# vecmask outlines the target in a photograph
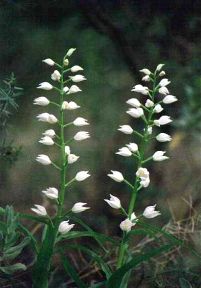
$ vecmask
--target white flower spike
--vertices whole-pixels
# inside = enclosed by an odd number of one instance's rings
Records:
[[[41,154],[37,156],[36,161],[42,164],[43,165],[50,165],[52,163],[49,157],[50,156],[44,155],[46,154]]]
[[[156,113],[160,113],[164,110],[162,106],[159,104],[158,104],[154,107],[153,111]]]
[[[71,70],[71,72],[75,73],[79,71],[83,71],[84,69],[81,67],[77,65],[73,66],[70,70]]]
[[[41,61],[43,62],[50,66],[54,66],[55,64],[55,63],[52,59],[48,58]]]
[[[131,231],[132,227],[135,225],[131,220],[127,218],[128,219],[126,219],[120,223],[120,229],[125,232],[127,232]]]
[[[146,75],[150,75],[151,73],[151,71],[149,69],[145,68],[143,69],[141,69],[140,72],[144,73]]]
[[[54,142],[51,137],[47,136],[42,137],[39,141],[39,143],[40,143],[44,145],[50,146],[54,145]]]
[[[159,86],[162,87],[164,87],[170,84],[171,82],[166,78],[162,79],[159,83]]]
[[[43,114],[39,114],[36,118],[39,120],[37,121],[46,122],[52,124],[54,124],[58,122],[58,120],[53,114],[45,113],[41,113]]]
[[[47,106],[50,102],[46,97],[40,96],[42,97],[35,98],[33,104],[36,105],[43,106]]]
[[[154,120],[154,124],[159,127],[162,125],[164,125],[168,124],[172,122],[171,118],[169,116],[163,115],[165,116],[161,116],[158,120]]]
[[[143,94],[144,95],[148,95],[149,91],[148,87],[144,86],[143,86],[140,84],[136,85],[135,85],[133,89],[131,91]]]
[[[155,210],[156,204],[155,205],[146,207],[143,213],[143,215],[144,217],[149,219],[154,218],[160,215],[161,215],[160,211],[157,211]]]
[[[126,145],[129,149],[130,151],[134,153],[138,151],[138,145],[135,143],[130,143]]]
[[[169,90],[165,87],[164,86],[160,88],[159,89],[159,93],[163,95],[165,95],[169,94]]]
[[[126,147],[121,147],[123,148],[120,148],[118,152],[115,153],[119,155],[121,156],[128,157],[132,156],[132,154],[130,150]]]
[[[165,133],[161,133],[156,136],[156,140],[159,142],[168,142],[172,140],[171,136]]]
[[[34,206],[36,207],[30,209],[38,215],[39,216],[43,216],[41,217],[47,216],[47,212],[45,208],[46,207],[44,207],[40,205],[35,204]]]
[[[83,181],[92,175],[88,174],[89,171],[81,171],[77,173],[75,177],[75,180],[79,182]]]
[[[78,126],[85,126],[90,124],[86,121],[89,121],[84,118],[80,117],[77,118],[73,121],[73,125],[80,127]]]
[[[150,108],[154,106],[154,102],[149,99],[147,99],[145,105],[147,108]]]
[[[126,113],[135,118],[138,118],[144,115],[144,112],[142,108],[130,108]]]
[[[121,203],[119,198],[110,194],[110,199],[108,200],[109,199],[105,199],[103,200],[109,204],[109,206],[110,206],[115,209],[120,209],[121,207]]]
[[[70,48],[67,52],[66,56],[69,57],[74,53],[75,50],[76,52],[76,48]]]
[[[37,88],[38,89],[46,90],[50,90],[54,88],[53,87],[50,83],[46,82],[43,82],[39,84]]]
[[[72,94],[83,91],[76,85],[72,85],[69,90],[67,94]]]
[[[69,76],[69,77],[72,81],[76,83],[86,80],[86,78],[82,75],[77,75],[73,76]]]
[[[71,210],[72,210],[73,213],[80,213],[89,209],[91,208],[89,207],[84,206],[88,204],[87,203],[79,202],[77,203],[75,203]]]
[[[170,158],[164,155],[166,152],[167,151],[158,151],[154,153],[153,156],[152,155],[154,161],[162,161],[167,159]]]
[[[112,173],[111,174],[107,174],[110,178],[117,182],[121,182],[124,181],[124,178],[121,172],[117,171],[115,171],[111,170]]]
[[[60,81],[61,75],[59,71],[57,70],[55,70],[51,75],[51,79],[54,81]]]
[[[141,104],[138,99],[134,98],[132,98],[128,100],[127,99],[126,103],[136,108],[138,108],[142,105]]]
[[[164,97],[163,102],[165,104],[171,104],[179,100],[174,96],[172,95],[168,95]]]
[[[76,133],[74,137],[75,142],[76,141],[80,141],[90,138],[89,132],[84,131],[80,131]]]
[[[48,136],[49,137],[54,138],[56,134],[54,130],[53,129],[50,129],[46,130],[43,134],[44,136]]]
[[[58,191],[57,189],[53,187],[50,187],[45,190],[42,190],[42,193],[48,198],[53,200],[58,199]]]
[[[68,160],[68,164],[72,164],[78,160],[79,158],[80,157],[73,154],[69,154],[67,160]]]
[[[62,109],[65,110],[74,110],[79,108],[81,107],[74,102],[72,101],[69,102],[65,101],[62,103]]]
[[[65,153],[66,155],[70,155],[70,147],[69,146],[65,146]]]
[[[62,221],[59,226],[58,229],[59,233],[64,234],[68,233],[75,225],[76,224],[69,224],[69,220],[65,221]]]
[[[160,64],[156,67],[156,71],[160,71],[165,64]]]
[[[125,134],[132,134],[133,132],[133,130],[131,126],[129,125],[121,125],[119,129],[118,127],[118,130]]]

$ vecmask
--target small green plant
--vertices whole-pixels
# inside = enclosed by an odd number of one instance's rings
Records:
[[[11,275],[18,271],[22,270],[26,270],[25,264],[18,262],[17,258],[21,254],[23,249],[29,244],[30,238],[24,236],[21,230],[18,217],[14,212],[12,206],[6,206],[5,210],[1,209],[0,224],[0,273],[4,275]]]
[[[20,147],[17,147],[13,145],[12,141],[8,140],[9,119],[15,109],[16,111],[18,107],[16,100],[16,98],[20,96],[22,93],[23,89],[17,86],[16,85],[16,79],[13,73],[11,73],[10,77],[2,82],[0,89],[0,144],[0,157],[1,159],[5,159],[7,161],[11,164],[16,161],[18,156],[21,149]]]

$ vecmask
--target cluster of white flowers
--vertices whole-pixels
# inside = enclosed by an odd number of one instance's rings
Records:
[[[37,89],[48,90],[54,90],[62,95],[60,99],[59,103],[50,100],[43,95],[33,100],[34,105],[43,106],[47,106],[51,104],[58,107],[59,113],[58,119],[55,115],[44,112],[35,117],[40,121],[51,124],[55,124],[64,130],[65,126],[73,125],[77,127],[85,126],[89,125],[88,121],[82,117],[78,117],[70,123],[64,124],[59,117],[67,110],[75,110],[81,107],[76,102],[67,100],[64,97],[71,97],[71,95],[82,91],[78,86],[74,84],[69,87],[65,86],[66,82],[71,83],[69,82],[77,83],[86,80],[84,76],[79,74],[71,76],[66,80],[63,79],[66,72],[70,72],[75,73],[83,70],[83,68],[77,65],[70,68],[66,67],[69,65],[69,58],[76,49],[70,48],[64,58],[62,66],[60,65],[50,58],[43,60],[44,63],[50,66],[58,68],[58,70],[54,70],[51,76],[51,80],[59,84],[59,88],[48,82],[43,82],[38,85]],[[65,163],[61,163],[60,166],[55,164],[48,155],[41,154],[36,157],[36,161],[43,165],[52,165],[61,171],[68,164],[72,164],[80,158],[72,153],[70,147],[66,145],[63,138],[63,143],[60,142],[61,138],[61,135],[57,135],[54,129],[49,129],[44,132],[42,137],[38,142],[48,146],[57,145],[64,155],[66,155]],[[54,200],[59,206],[60,202],[60,193],[56,187],[49,187],[42,191],[43,195],[49,199]],[[83,181],[91,175],[86,171],[81,171],[76,174],[74,178],[65,185],[66,187],[74,181]],[[69,221],[62,221],[58,227],[58,231],[63,234],[71,230],[74,226],[74,224],[69,224]],[[90,137],[89,132],[83,131],[78,131],[70,141],[81,141]],[[86,207],[86,203],[78,202],[72,207],[71,211],[74,213],[80,213],[90,208]],[[36,205],[31,210],[40,216],[48,216],[46,209],[40,205]]]
[[[133,156],[138,159],[138,168],[136,172],[136,177],[135,184],[133,185],[125,179],[123,174],[118,171],[112,171],[108,176],[117,182],[124,182],[131,187],[133,191],[132,193],[137,193],[140,189],[148,187],[150,183],[150,174],[147,168],[143,167],[146,162],[150,160],[157,161],[162,161],[169,158],[165,155],[166,151],[157,151],[150,157],[144,160],[144,153],[143,148],[146,143],[153,138],[153,129],[171,123],[172,119],[168,116],[164,115],[157,117],[157,114],[161,113],[164,109],[161,104],[170,104],[176,102],[177,98],[169,93],[167,86],[171,83],[167,78],[159,79],[166,74],[165,71],[160,71],[165,64],[159,64],[153,74],[147,67],[139,71],[144,74],[142,81],[153,83],[153,87],[151,90],[146,86],[140,85],[142,84],[135,85],[131,91],[147,96],[146,99],[139,100],[136,98],[132,98],[126,101],[126,102],[130,107],[126,113],[135,118],[141,118],[145,123],[145,127],[141,134],[137,131],[136,131],[129,125],[120,125],[118,130],[127,135],[134,135],[140,138],[143,144],[141,145],[134,142],[127,144],[115,153],[124,157],[131,157]],[[129,211],[127,219],[120,223],[120,228],[124,231],[130,231],[135,224],[137,219],[135,215]],[[142,215],[147,218],[153,218],[161,214],[160,212],[155,210],[156,205],[152,206],[148,206],[145,210]],[[121,209],[126,213],[124,209],[121,206],[121,202],[117,197],[110,195],[110,200],[105,200],[112,208]],[[155,137],[158,142],[167,142],[171,141],[171,136],[165,133],[160,133]]]

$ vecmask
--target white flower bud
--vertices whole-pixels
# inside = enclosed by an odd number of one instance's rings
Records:
[[[64,234],[65,234],[71,230],[75,225],[76,224],[69,224],[69,220],[65,221],[62,221],[59,226],[58,229],[59,233]]]
[[[64,66],[68,66],[69,65],[69,61],[66,57],[66,60],[65,58],[63,62]]]
[[[84,131],[80,131],[76,133],[74,137],[75,142],[76,141],[80,141],[84,140],[88,138],[90,138],[89,132]]]
[[[54,124],[58,122],[58,120],[53,114],[45,113],[41,113],[43,114],[39,114],[36,118],[39,120],[37,121],[46,122],[52,124]]]
[[[52,59],[48,58],[41,61],[43,62],[50,66],[54,66],[55,64],[55,63]]]
[[[46,82],[43,82],[39,84],[37,88],[38,89],[46,90],[50,90],[54,88],[53,87],[50,83]]]
[[[47,198],[51,199],[55,200],[53,199],[58,199],[58,191],[57,189],[53,187],[51,187],[47,188],[48,189],[42,191],[42,192]]]
[[[163,95],[165,95],[169,94],[169,90],[165,87],[161,87],[160,89],[159,87],[159,93]]]
[[[33,104],[36,105],[43,106],[47,106],[50,102],[47,98],[42,96],[42,97],[35,98]]]
[[[78,93],[76,92],[81,92],[82,90],[76,85],[72,85],[69,90],[68,93],[69,94]]]
[[[83,68],[77,65],[73,66],[70,70],[71,70],[71,72],[75,73],[79,71],[82,71],[83,69]]]
[[[135,118],[138,118],[144,115],[144,112],[142,108],[131,108],[127,111],[126,112],[126,113]]]
[[[158,64],[157,68],[156,66],[156,71],[160,71],[165,64]]]
[[[125,134],[132,134],[133,132],[133,130],[131,126],[129,125],[121,125],[119,129],[117,129]]]
[[[165,71],[161,71],[159,74],[160,77],[164,77],[162,76],[166,75]]]
[[[60,81],[61,75],[59,71],[57,70],[55,70],[51,75],[51,79],[54,81]]]
[[[151,135],[153,131],[152,127],[150,126],[149,125],[147,131],[148,135]]]
[[[146,207],[143,213],[143,216],[146,218],[150,218],[148,219],[154,218],[160,215],[161,215],[160,211],[155,211],[155,209],[156,205],[152,205],[154,206],[150,206]]]
[[[75,180],[79,182],[83,181],[89,177],[90,177],[90,174],[87,173],[90,171],[81,171],[77,173],[75,177]]]
[[[112,174],[107,174],[110,178],[117,182],[121,182],[124,181],[124,178],[121,172],[117,171],[115,171],[111,170]]]
[[[62,104],[62,109],[65,110],[74,110],[80,108],[80,106],[78,106],[75,102],[71,101],[70,102],[64,101]]]
[[[142,105],[141,104],[138,99],[134,98],[132,98],[128,100],[127,99],[126,103],[136,108],[138,108]]]
[[[162,106],[159,104],[158,104],[154,107],[153,111],[156,113],[159,113],[163,111],[164,110]]]
[[[161,133],[156,136],[156,140],[160,142],[167,142],[171,141],[172,137],[171,139],[171,136],[165,133]]]
[[[110,199],[108,200],[109,199],[105,199],[103,200],[109,204],[109,206],[110,206],[115,209],[120,209],[121,207],[121,203],[119,198],[114,196],[110,194]]]
[[[152,79],[148,76],[150,75],[145,75],[142,79],[142,81],[148,82]]]
[[[149,69],[145,68],[143,69],[141,69],[140,72],[144,73],[146,75],[150,75],[151,73],[151,71]]]
[[[154,106],[154,102],[149,99],[147,99],[145,105],[147,108],[150,108]]]
[[[90,125],[89,124],[87,121],[89,120],[85,120],[87,119],[81,117],[77,117],[73,122],[74,125],[79,127],[80,126]]]
[[[50,165],[52,163],[50,159],[47,155],[41,154],[36,157],[36,161],[42,164],[43,165]]]
[[[143,86],[140,84],[136,85],[135,85],[133,89],[130,91],[132,91],[143,94],[144,95],[148,95],[149,91],[148,87],[144,86]]]
[[[129,149],[130,151],[134,153],[138,151],[138,145],[135,143],[130,143],[126,145]]]
[[[66,94],[69,90],[69,89],[66,85],[63,89],[63,90]]]
[[[73,154],[69,154],[68,157],[68,164],[72,164],[78,160],[79,158],[80,157]]]
[[[149,171],[145,168],[140,167],[137,171],[136,174],[136,176],[140,178],[141,182],[140,180],[140,185],[144,187],[148,187],[149,183],[150,185]]]
[[[171,82],[166,78],[162,79],[159,83],[159,86],[162,87],[164,87],[170,84]]]
[[[86,80],[86,78],[82,75],[76,75],[74,76],[69,76],[69,77],[72,81],[76,83],[79,82]]]
[[[120,229],[123,231],[127,232],[131,231],[131,229],[134,225],[131,220],[129,220],[128,218],[126,219],[120,223]]]
[[[158,151],[154,153],[153,156],[152,155],[154,161],[162,161],[168,159],[169,157],[163,155],[167,152],[165,151]]]
[[[168,95],[164,97],[163,102],[165,104],[170,104],[175,102],[179,100],[174,96],[172,95]]]
[[[154,120],[154,124],[159,127],[162,125],[165,125],[172,122],[171,118],[169,116],[165,115],[163,116],[161,116],[158,120]]]
[[[40,205],[34,204],[35,208],[31,208],[31,210],[37,214],[39,216],[43,216],[43,217],[47,215],[47,211],[46,211],[45,207],[44,207]]]
[[[54,145],[54,142],[51,137],[47,136],[45,136],[40,139],[42,140],[39,140],[39,143],[49,146]]]
[[[122,147],[123,148],[120,148],[118,152],[115,153],[117,154],[125,157],[129,157],[133,155],[132,154],[130,150],[126,147]]]
[[[65,153],[66,155],[70,155],[70,147],[69,146],[65,146]]]
[[[44,136],[48,136],[52,138],[54,138],[56,134],[54,130],[53,129],[50,129],[46,130],[43,134]]]
[[[90,209],[90,207],[83,207],[88,204],[87,203],[77,202],[79,203],[75,203],[71,210],[73,213],[79,213],[84,211]]]
[[[69,57],[73,54],[76,49],[77,48],[70,48],[67,52],[66,56]]]

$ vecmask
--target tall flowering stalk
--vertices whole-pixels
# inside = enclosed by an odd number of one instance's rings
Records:
[[[67,180],[67,167],[77,161],[80,158],[71,152],[71,144],[75,141],[81,141],[90,137],[88,132],[84,131],[79,131],[70,139],[65,139],[65,130],[70,126],[80,127],[89,125],[88,121],[82,117],[78,117],[68,123],[65,123],[65,113],[70,115],[71,111],[81,108],[78,104],[70,99],[81,90],[76,84],[87,79],[81,74],[74,75],[84,69],[77,65],[69,68],[69,58],[76,49],[71,48],[65,55],[61,64],[57,63],[50,58],[43,60],[44,63],[57,69],[51,75],[52,84],[48,82],[43,82],[39,84],[38,89],[47,91],[52,90],[59,96],[55,96],[53,101],[44,96],[34,99],[34,105],[45,106],[53,105],[57,110],[57,116],[44,112],[37,116],[37,120],[53,125],[54,129],[49,129],[44,132],[42,137],[39,141],[42,145],[51,146],[56,145],[59,152],[59,159],[57,164],[46,154],[39,154],[36,159],[40,164],[47,166],[51,166],[59,172],[60,176],[60,182],[59,187],[51,187],[45,188],[42,192],[45,197],[56,204],[56,208],[55,215],[51,216],[47,212],[45,207],[37,204],[31,210],[36,213],[45,225],[42,244],[38,248],[37,258],[33,270],[33,288],[47,288],[51,262],[52,257],[56,243],[61,236],[64,237],[75,225],[69,223],[69,217],[70,213],[79,213],[88,209],[85,203],[79,202],[74,205],[70,210],[66,212],[64,207],[66,190],[76,181],[83,181],[91,175],[86,171],[81,171],[77,173],[73,179]],[[66,75],[70,73],[68,77]]]
[[[150,83],[150,88],[141,84],[135,85],[131,91],[144,95],[140,101],[136,98],[131,98],[126,102],[130,107],[126,113],[132,117],[141,119],[144,123],[144,127],[142,131],[136,131],[129,125],[121,125],[118,130],[125,134],[138,138],[137,143],[132,142],[119,149],[119,150],[116,154],[125,157],[132,157],[137,163],[137,170],[135,173],[135,178],[133,182],[127,180],[121,172],[117,171],[112,171],[108,176],[117,182],[123,182],[128,186],[131,191],[130,201],[127,209],[122,207],[120,199],[110,194],[110,199],[104,199],[113,209],[119,209],[126,218],[120,224],[120,228],[122,231],[122,240],[119,249],[116,267],[119,272],[124,270],[119,269],[130,260],[129,252],[128,235],[137,223],[139,223],[143,217],[149,219],[160,215],[161,213],[156,210],[156,205],[152,205],[145,208],[144,212],[140,215],[135,215],[136,207],[136,201],[138,194],[143,188],[147,188],[150,183],[150,174],[145,165],[150,161],[162,161],[169,158],[165,155],[167,151],[157,151],[152,155],[147,157],[146,152],[146,148],[155,137],[158,142],[167,142],[171,141],[171,137],[167,134],[162,132],[157,134],[156,136],[153,136],[155,130],[161,129],[163,126],[172,122],[171,118],[166,115],[161,116],[161,113],[164,109],[161,104],[170,104],[178,100],[177,98],[169,93],[167,86],[171,83],[167,78],[160,79],[165,75],[165,71],[161,71],[164,64],[159,64],[154,72],[147,69],[140,70],[144,75],[142,79],[144,81]],[[114,286],[115,278],[114,281],[109,281],[109,287],[118,287]],[[127,287],[128,283],[128,279],[126,279],[122,287]],[[115,274],[117,280],[118,274]]]

